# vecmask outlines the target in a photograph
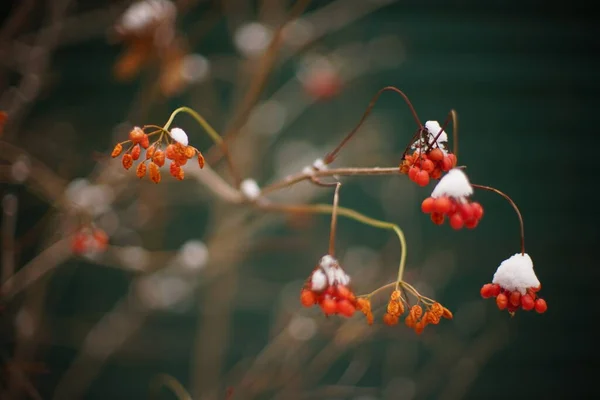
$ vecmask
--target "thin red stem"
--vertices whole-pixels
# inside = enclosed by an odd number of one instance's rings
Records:
[[[401,95],[409,107],[413,117],[418,126],[422,127],[420,120],[412,104],[404,92],[397,88],[392,86],[388,86],[379,90],[375,96],[373,97],[371,101],[356,127],[344,138],[337,147],[326,155],[323,159],[325,164],[327,165],[333,162],[339,152],[354,135],[362,125],[370,114],[378,99],[383,92],[388,91],[393,91]]]
[[[473,187],[490,191],[500,195],[504,198],[509,202],[516,212],[519,220],[520,225],[521,245],[521,252],[523,256],[525,253],[525,245],[524,224],[523,219],[519,209],[514,201],[506,194],[497,189],[488,186],[473,184],[471,184]]]

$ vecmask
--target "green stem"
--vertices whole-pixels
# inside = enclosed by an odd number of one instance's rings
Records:
[[[216,144],[220,147],[227,161],[231,173],[235,182],[237,188],[242,180],[234,167],[231,155],[230,154],[227,145],[219,134],[203,117],[191,108],[183,106],[178,108],[171,114],[169,119],[163,127],[164,130],[168,132],[169,128],[173,122],[176,115],[183,112],[188,114],[194,118],[203,128],[213,141]]]
[[[396,291],[402,280],[406,262],[407,248],[405,237],[401,229],[396,224],[371,218],[351,209],[343,207],[337,207],[337,214],[376,228],[392,230],[395,232],[399,239],[401,247],[401,253],[396,284]],[[334,207],[328,204],[298,205],[265,204],[259,207],[267,210],[291,212],[304,213],[309,213],[332,214]]]

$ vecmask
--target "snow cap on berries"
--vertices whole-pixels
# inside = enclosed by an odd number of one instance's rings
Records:
[[[442,128],[438,122],[439,121],[427,121],[425,124],[425,128],[427,129],[430,134],[430,140],[433,140],[438,134],[442,129]],[[448,141],[447,133],[444,130],[440,135],[437,140],[438,146],[442,148],[441,143],[447,143]]]
[[[436,198],[442,197],[463,198],[467,197],[473,194],[473,189],[465,173],[460,169],[454,168],[445,175],[436,186],[433,191],[431,197]]]
[[[348,285],[350,282],[350,278],[340,266],[338,260],[329,255],[325,255],[321,259],[316,270],[313,273],[311,277],[311,290],[320,291],[325,289],[330,286],[333,286],[338,284],[343,285]]]
[[[494,275],[492,283],[500,285],[503,288],[510,291],[519,291],[522,295],[526,294],[528,288],[536,288],[540,286],[540,283],[533,269],[533,262],[528,254],[518,253],[503,261],[498,268]]]
[[[185,146],[187,146],[189,142],[188,141],[188,137],[184,130],[180,128],[172,128],[170,132],[170,136],[177,142]]]

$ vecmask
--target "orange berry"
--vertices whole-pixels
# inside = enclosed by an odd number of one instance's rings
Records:
[[[165,161],[165,154],[163,151],[159,150],[158,150],[154,153],[153,157],[153,161],[160,167],[161,167],[164,165]]]
[[[540,314],[545,312],[547,309],[547,304],[545,300],[540,298],[538,298],[535,302],[535,308],[536,312],[540,313]]]
[[[456,230],[460,230],[464,225],[464,221],[460,214],[456,213],[450,217],[449,222],[450,226],[454,229]]]
[[[423,311],[421,306],[417,304],[418,305],[413,305],[410,310],[409,313],[415,321],[419,320],[422,316],[423,315]]]
[[[123,149],[123,147],[119,142],[114,148],[111,154],[111,157],[114,158],[120,155]]]
[[[445,172],[450,171],[448,170],[452,169],[452,162],[449,156],[444,156],[444,157],[441,162],[441,169]]]
[[[440,179],[442,174],[442,170],[439,168],[435,168],[433,172],[429,175],[431,175],[431,179],[435,179],[436,180]]]
[[[129,154],[124,154],[122,159],[122,163],[123,167],[127,170],[132,167],[133,163],[133,159],[131,155]]]
[[[488,298],[493,297],[492,294],[492,284],[491,284],[487,283],[489,284],[484,284],[480,290],[480,293],[483,298]]]
[[[396,325],[398,322],[398,317],[387,313],[383,315],[383,321],[386,325],[391,326]]]
[[[492,297],[497,297],[501,292],[501,287],[497,284],[492,284],[491,287],[491,293]]]
[[[503,293],[500,293],[496,298],[496,302],[497,306],[500,310],[505,310],[508,305],[508,300],[507,296]]]
[[[476,202],[474,202],[470,204],[473,212],[473,216],[476,220],[480,220],[482,217],[484,213],[483,207],[482,207],[480,203]]]
[[[203,168],[205,164],[205,160],[203,156],[199,151],[197,155],[198,160],[198,164],[201,169]]]
[[[474,218],[474,211],[470,204],[468,203],[460,203],[457,208],[463,220],[468,220]]]
[[[433,207],[435,212],[444,214],[448,213],[451,209],[452,208],[452,204],[449,198],[447,197],[438,197],[440,198],[436,198]]]
[[[147,167],[146,167],[145,163],[141,162],[138,166],[136,172],[136,176],[141,179],[145,176]]]
[[[140,141],[140,144],[142,148],[147,149],[149,146],[149,138],[147,134],[144,134],[144,135]]]
[[[424,170],[420,170],[415,177],[415,181],[418,185],[423,187],[427,185],[428,184],[430,179],[429,177],[429,173]]]
[[[387,313],[393,315],[393,316],[397,316],[400,315],[399,310],[400,309],[399,304],[397,301],[390,301],[387,306]]]
[[[196,154],[196,150],[195,148],[191,146],[186,146],[184,150],[185,156],[189,159],[191,159]]]
[[[533,309],[535,305],[535,302],[533,298],[530,294],[526,294],[522,296],[521,296],[520,300],[522,309],[528,311]]]
[[[311,291],[306,289],[303,289],[300,296],[301,302],[304,307],[310,307],[317,303],[317,297],[314,292]]]
[[[514,291],[510,294],[509,299],[510,304],[514,306],[514,307],[518,307],[521,303],[521,293],[518,291]]]
[[[444,158],[444,154],[442,150],[438,148],[434,148],[436,149],[431,150],[428,155],[429,159],[435,162],[439,162],[440,161]]]
[[[444,308],[440,303],[436,302],[431,305],[430,312],[439,317],[441,317],[442,316],[444,311],[443,310]]]
[[[451,311],[448,309],[444,307],[442,317],[448,319],[453,319],[453,315]]]
[[[415,332],[419,335],[422,333],[425,327],[426,322],[425,320],[421,320],[416,323],[414,327]]]
[[[146,157],[145,155],[146,160],[152,159],[156,150],[156,146],[152,145],[154,146],[149,147],[146,152]]]
[[[131,155],[133,160],[138,160],[141,154],[141,149],[139,144],[136,144],[131,151]]]
[[[408,172],[408,176],[411,181],[415,181],[416,183],[416,177],[419,172],[419,168],[417,167],[411,166]]]
[[[170,173],[173,177],[178,178],[179,174],[179,171],[181,171],[181,167],[175,162],[171,162],[169,170],[170,170]]]
[[[356,306],[357,310],[359,310],[365,313],[369,310],[370,310],[370,303],[368,299],[366,298],[358,298],[356,301]]]
[[[338,285],[336,288],[338,296],[343,299],[348,299],[350,298],[352,294],[350,290],[345,286],[341,285]]]
[[[444,220],[444,214],[434,212],[430,214],[430,217],[433,223],[437,225],[439,225],[443,224]]]
[[[159,168],[157,164],[153,162],[150,162],[149,171],[149,176],[151,180],[155,183],[159,183],[161,179]]]
[[[337,306],[336,302],[332,299],[328,297],[321,302],[321,307],[325,315],[330,315],[335,314],[337,310]]]
[[[177,153],[176,148],[174,144],[169,144],[166,148],[166,158],[170,160],[175,160],[177,157]]]
[[[448,154],[447,156],[451,163],[451,168],[454,168],[456,166],[457,162],[457,158],[455,154]]]
[[[421,166],[423,170],[430,174],[431,173],[434,171],[435,167],[434,163],[430,160],[429,159],[424,161],[423,160],[422,166]]]
[[[435,199],[429,197],[424,200],[423,201],[421,205],[421,209],[423,213],[431,213],[434,209],[434,205]]]
[[[395,301],[399,300],[401,297],[401,295],[400,290],[395,290],[391,293],[390,298],[390,300]]]
[[[350,303],[350,301],[344,299],[344,300],[339,301],[337,304],[337,309],[338,313],[342,314],[343,316],[350,317],[353,315],[356,310],[354,306]]]
[[[145,134],[141,128],[136,126],[129,133],[129,140],[130,140],[135,144],[140,143],[145,135]]]

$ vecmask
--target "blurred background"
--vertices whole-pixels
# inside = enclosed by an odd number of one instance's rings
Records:
[[[0,6],[0,122],[0,178],[2,202],[2,278],[0,312],[0,398],[5,399],[115,399],[176,398],[164,385],[183,386],[193,399],[391,399],[588,398],[600,394],[592,378],[599,372],[593,320],[598,316],[595,283],[598,275],[591,246],[597,245],[597,212],[588,205],[595,199],[596,139],[598,48],[592,15],[577,2],[554,2],[338,0],[331,1],[153,0],[140,1],[4,0]],[[233,159],[244,179],[252,178],[262,186],[299,171],[333,148],[356,124],[377,90],[392,84],[407,93],[422,120],[443,120],[451,109],[458,111],[460,136],[459,157],[473,182],[502,189],[519,205],[525,221],[526,249],[533,259],[549,308],[545,314],[519,312],[512,318],[478,293],[502,261],[519,251],[519,221],[507,201],[488,192],[475,193],[487,212],[476,230],[453,231],[448,225],[435,226],[419,208],[434,186],[420,188],[403,176],[344,177],[339,203],[370,216],[399,224],[408,238],[407,281],[453,310],[455,319],[427,329],[420,337],[402,324],[388,328],[381,321],[387,294],[373,298],[376,322],[369,327],[361,314],[350,319],[325,318],[317,308],[301,308],[298,293],[318,259],[328,251],[329,217],[295,217],[263,213],[219,199],[198,169],[186,164],[186,179],[179,183],[165,173],[159,186],[124,169],[109,153],[134,125],[163,124],[176,107],[191,106],[230,140]],[[361,130],[342,152],[335,167],[396,166],[416,126],[404,101],[394,93],[384,93]],[[357,293],[367,293],[395,279],[400,247],[392,233],[340,219],[336,251]],[[192,118],[181,114],[175,121],[205,155],[210,166],[228,182],[233,182],[219,151]],[[304,182],[271,197],[283,203],[330,203],[333,191]],[[97,238],[78,248],[72,240],[83,227],[107,234],[108,246]]]

